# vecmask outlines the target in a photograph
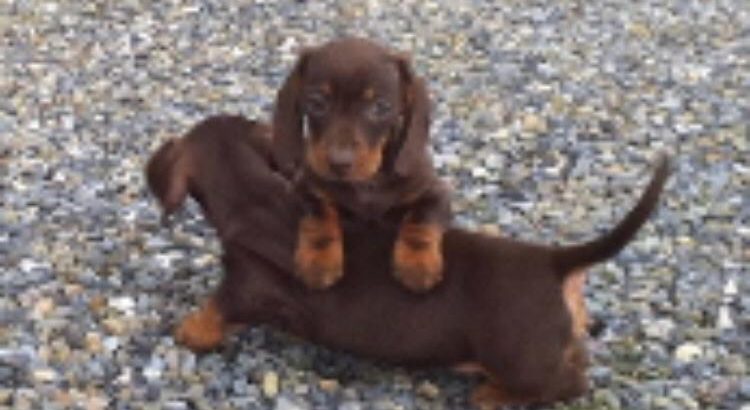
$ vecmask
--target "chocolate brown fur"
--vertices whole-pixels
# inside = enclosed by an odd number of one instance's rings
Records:
[[[394,363],[412,365],[458,366],[484,372],[488,381],[476,389],[472,399],[479,405],[545,403],[577,397],[587,390],[585,336],[587,320],[583,295],[586,268],[615,255],[635,234],[656,205],[669,171],[666,157],[661,160],[648,187],[636,205],[613,230],[599,238],[579,246],[559,247],[539,245],[452,228],[445,231],[442,249],[446,278],[427,294],[416,294],[403,288],[386,274],[390,268],[389,258],[399,227],[398,219],[364,223],[356,218],[341,219],[346,241],[345,277],[325,292],[310,291],[293,276],[292,259],[296,221],[302,212],[294,196],[268,163],[262,129],[237,117],[211,119],[200,124],[184,139],[168,143],[148,162],[149,185],[167,212],[179,204],[169,202],[183,173],[187,175],[188,192],[198,199],[220,235],[224,251],[225,278],[206,304],[211,310],[188,316],[190,330],[202,332],[194,317],[205,317],[212,332],[217,322],[223,327],[269,323],[313,342]],[[210,348],[190,340],[203,341],[201,335],[179,334],[181,340],[196,349]],[[174,166],[183,156],[191,157],[189,169]],[[167,154],[176,143],[183,148],[180,155]]]
[[[444,228],[451,218],[447,192],[436,176],[428,151],[430,102],[424,80],[415,76],[406,57],[364,39],[345,38],[303,51],[291,73],[278,93],[274,116],[274,155],[281,169],[291,174],[300,173],[298,184],[309,204],[306,227],[313,225],[316,218],[322,219],[317,225],[328,226],[332,218],[321,215],[319,208],[329,208],[366,220],[376,220],[397,215],[408,225],[424,225],[426,234],[412,241],[400,241],[393,246],[411,249],[393,254],[394,273],[412,291],[425,291],[442,278],[442,262],[439,250]],[[334,239],[341,234],[332,234],[317,251],[306,248],[296,253],[296,273],[312,288],[328,288],[343,275],[343,260],[337,265],[330,256],[341,254],[342,242]],[[307,238],[302,231],[299,236],[300,247],[318,238],[318,230],[313,230],[314,238]]]

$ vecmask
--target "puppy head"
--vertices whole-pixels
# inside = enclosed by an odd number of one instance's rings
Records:
[[[304,161],[313,172],[324,179],[347,182],[359,182],[368,180],[385,167],[405,176],[411,173],[414,167],[421,166],[426,158],[429,126],[429,100],[424,82],[414,75],[407,58],[364,39],[345,38],[302,52],[292,72],[278,93],[274,116],[274,154],[281,168],[291,169]]]

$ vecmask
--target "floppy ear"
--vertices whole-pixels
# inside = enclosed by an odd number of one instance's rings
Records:
[[[294,67],[277,94],[273,116],[273,142],[272,153],[277,165],[282,172],[291,172],[302,162],[304,146],[303,123],[303,115],[301,102],[302,80],[302,75],[305,63],[310,50],[302,50]]]
[[[417,77],[413,72],[409,58],[404,55],[395,55],[395,59],[398,66],[402,87],[404,91],[404,120],[399,131],[398,146],[393,165],[396,172],[401,175],[409,175],[425,165],[429,166],[431,161],[427,151],[429,142],[430,102],[425,82],[422,78]]]
[[[163,217],[166,218],[181,206],[185,199],[188,191],[189,169],[189,159],[184,145],[184,141],[172,139],[163,144],[150,158],[146,166],[146,179],[150,190],[157,198],[163,210]]]

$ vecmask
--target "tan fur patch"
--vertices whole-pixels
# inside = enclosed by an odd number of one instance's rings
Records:
[[[441,226],[434,224],[417,224],[409,222],[402,224],[394,249],[394,273],[401,283],[412,291],[426,291],[433,287],[442,279],[443,263],[441,248],[443,230]]]
[[[357,141],[354,150],[354,160],[351,168],[347,175],[339,176],[335,176],[332,171],[328,163],[328,146],[324,141],[310,143],[306,150],[306,160],[311,169],[317,174],[323,176],[341,178],[354,182],[360,182],[365,181],[373,177],[379,171],[382,161],[386,138],[380,138],[377,144],[371,146],[363,141]]]
[[[295,254],[296,274],[307,286],[313,289],[324,289],[330,287],[343,276],[343,248],[337,211],[329,203],[325,203],[322,217],[310,215],[303,217],[300,223],[298,231],[298,242]]]
[[[224,339],[226,326],[224,320],[213,299],[208,299],[199,310],[193,312],[184,318],[175,331],[175,338],[177,342],[195,351],[204,351],[211,350],[219,346]]]
[[[376,146],[370,146],[363,142],[358,143],[355,153],[355,160],[351,175],[351,179],[357,181],[363,181],[372,178],[378,171],[382,163],[383,153],[386,138],[380,137]]]
[[[368,101],[374,99],[375,95],[375,91],[372,87],[368,87],[364,90],[363,94],[363,98]]]
[[[321,142],[311,142],[307,145],[305,154],[307,163],[314,172],[319,175],[326,176],[330,175],[330,170],[327,163],[327,147]]]
[[[585,271],[579,270],[568,275],[564,280],[562,288],[563,293],[563,297],[572,319],[572,335],[578,339],[586,337],[589,321],[589,317],[586,308],[584,297],[585,275]]]
[[[519,404],[523,404],[527,401],[512,397],[504,391],[496,381],[490,379],[490,380],[476,387],[471,393],[470,402],[477,408],[483,410],[494,410],[504,406]]]

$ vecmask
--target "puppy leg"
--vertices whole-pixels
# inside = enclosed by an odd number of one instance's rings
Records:
[[[401,226],[394,250],[394,272],[399,281],[410,290],[418,292],[427,291],[433,287],[442,279],[443,261],[441,251],[443,228],[436,224],[423,224],[406,222]]]
[[[448,197],[443,190],[439,187],[422,195],[411,206],[410,211],[402,222],[394,249],[394,274],[401,283],[412,291],[421,292],[429,290],[437,284],[443,277],[442,238],[446,223],[450,220],[450,207]]]
[[[495,381],[489,380],[478,386],[472,391],[470,398],[471,404],[475,407],[482,410],[492,410],[497,409],[503,406],[522,404],[522,403],[510,397]]]
[[[298,240],[295,255],[296,275],[309,287],[313,289],[325,289],[337,282],[343,276],[343,253],[342,236],[337,211],[330,203],[321,201],[317,210],[312,214],[308,214],[301,219],[298,230]]]
[[[174,336],[176,341],[192,350],[201,352],[214,349],[219,346],[224,339],[226,335],[228,327],[226,323],[225,318],[214,298],[210,296],[199,309],[187,315],[177,327]]]

